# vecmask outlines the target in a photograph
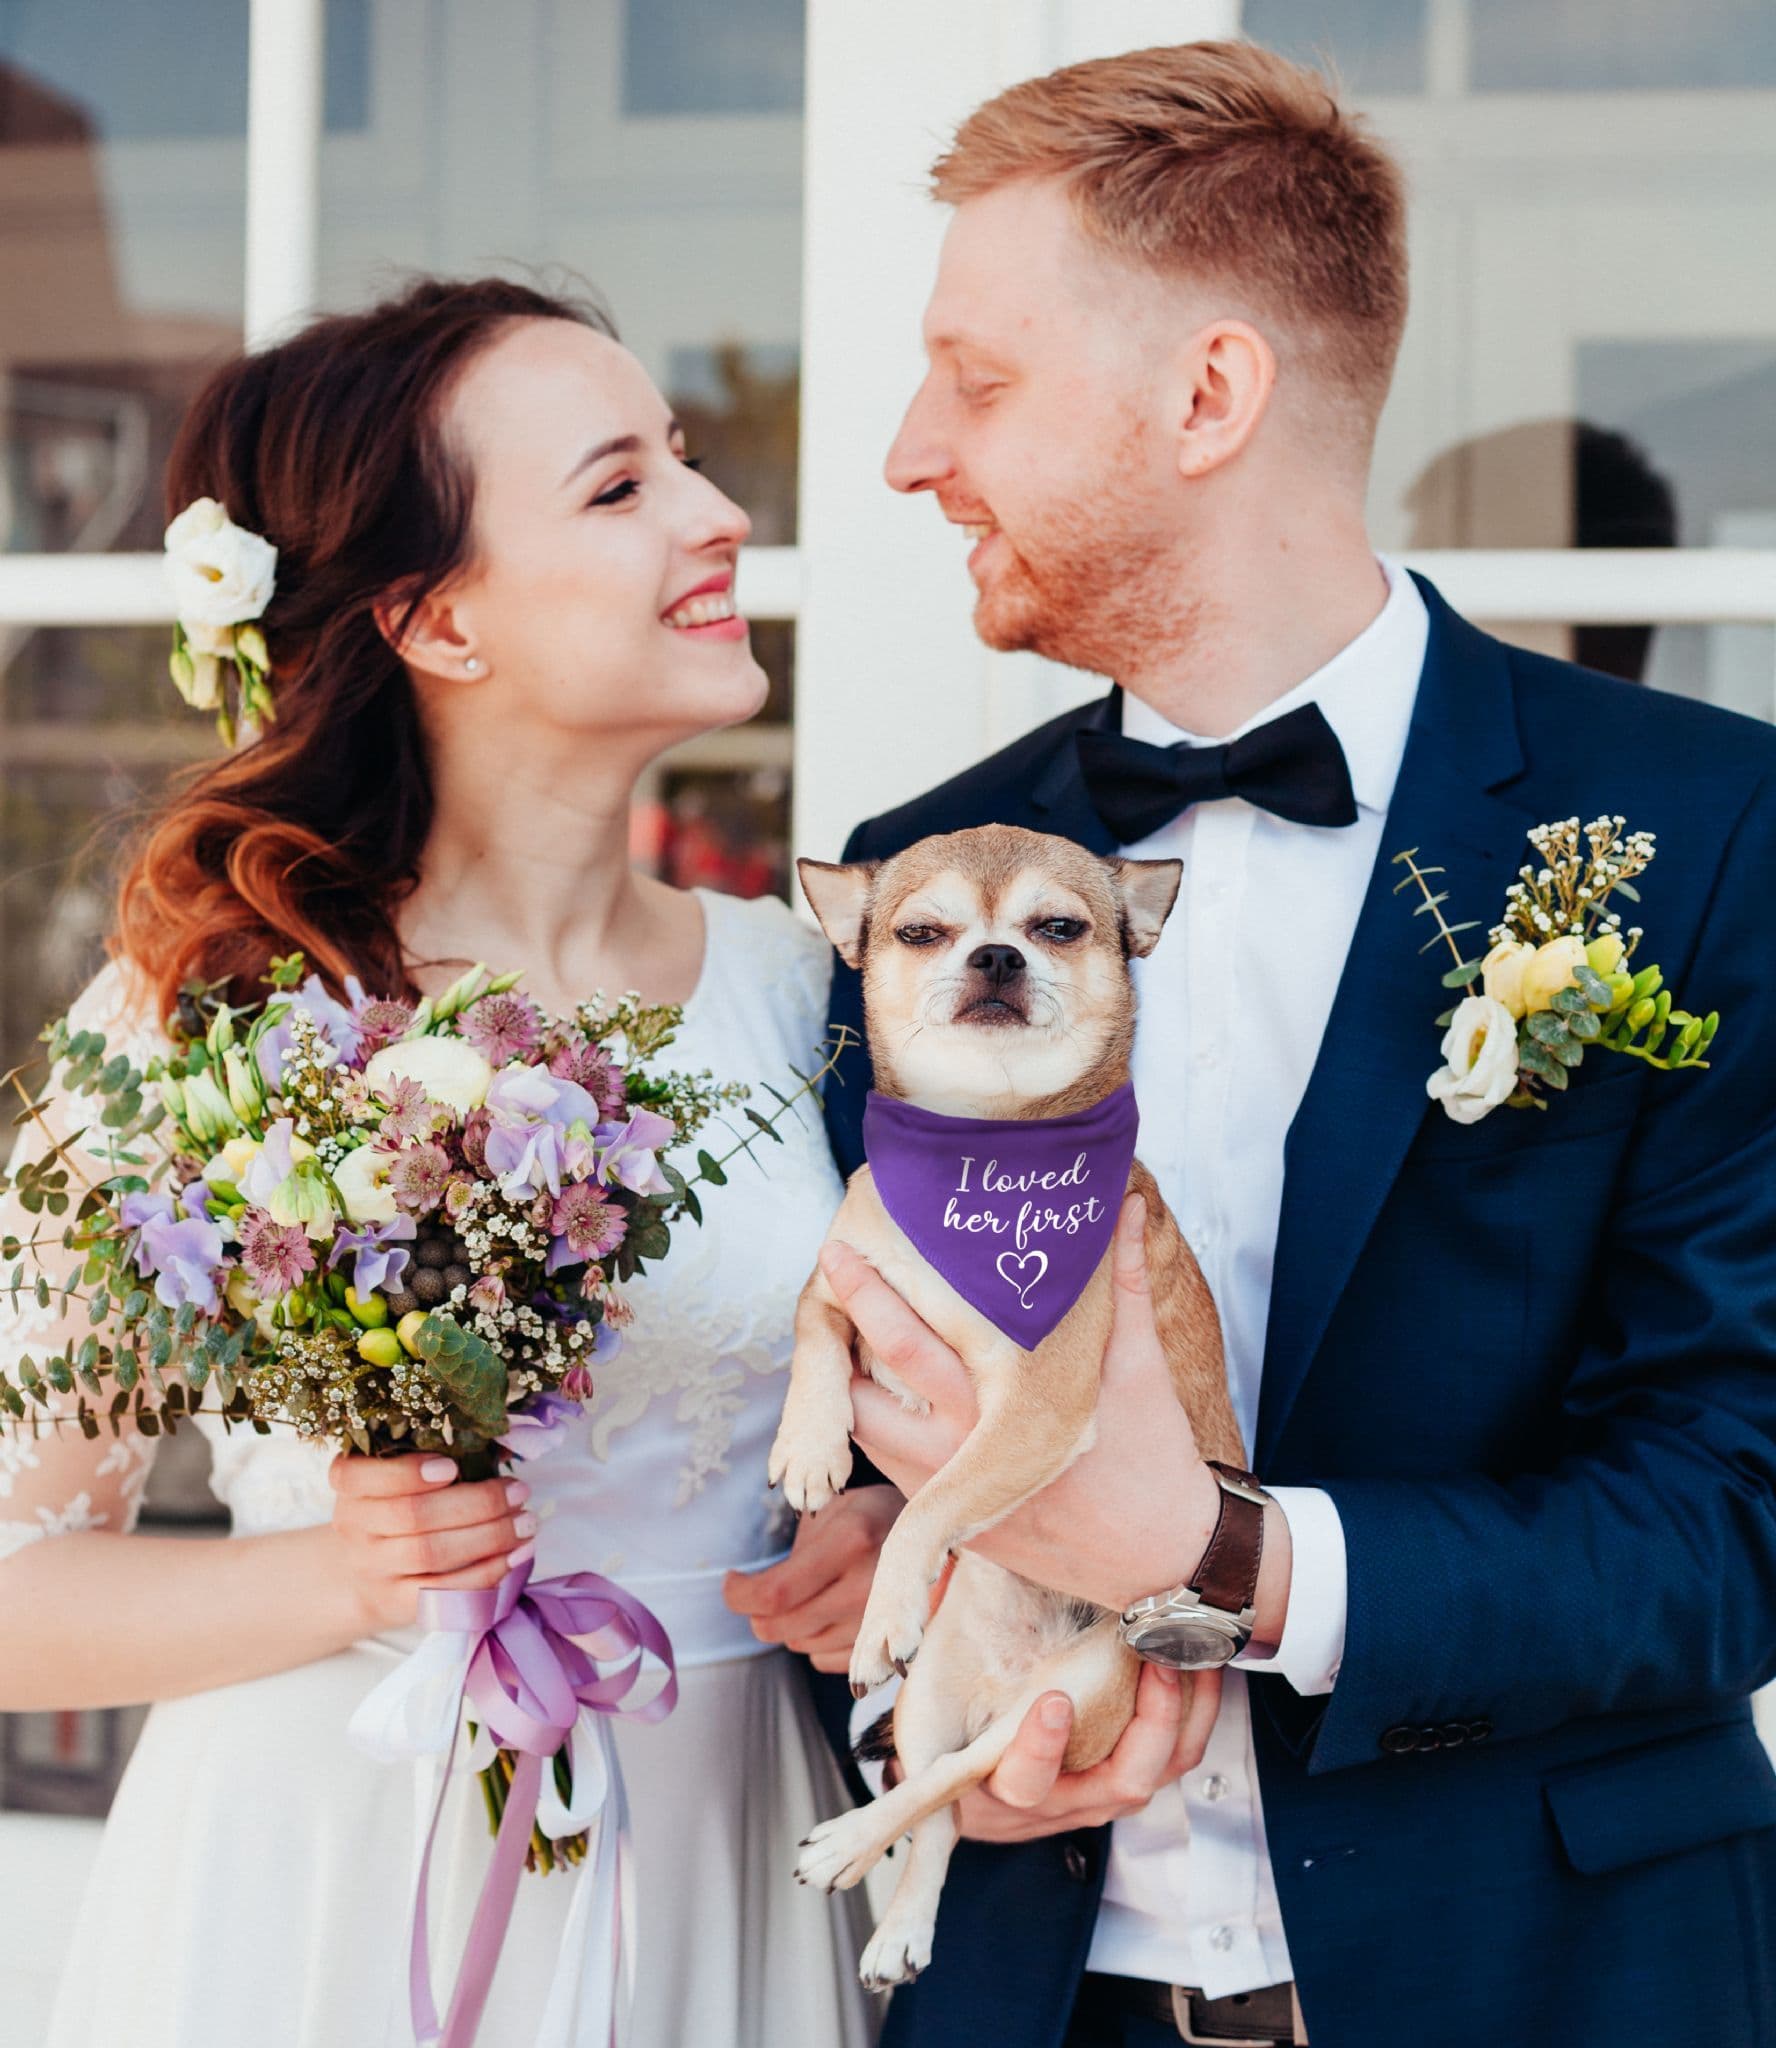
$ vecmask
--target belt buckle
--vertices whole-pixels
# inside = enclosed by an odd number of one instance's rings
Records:
[[[1257,2048],[1249,2037],[1231,2037],[1197,2033],[1193,2027],[1191,2008],[1193,1993],[1191,1988],[1174,1984],[1171,1989],[1174,2022],[1182,2041],[1196,2048]]]
[[[1174,1984],[1170,1987],[1174,2022],[1181,2040],[1195,2048],[1263,2048],[1263,2042],[1255,2042],[1251,2036],[1222,2036],[1195,2032],[1192,2009],[1193,1988]],[[1294,2042],[1306,2044],[1307,2038],[1301,2019],[1298,1993],[1291,1991],[1292,2031]]]

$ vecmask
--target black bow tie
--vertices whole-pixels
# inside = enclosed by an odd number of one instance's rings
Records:
[[[1156,746],[1110,731],[1084,730],[1077,734],[1078,756],[1093,807],[1121,846],[1138,844],[1196,803],[1235,796],[1295,823],[1339,827],[1356,822],[1357,809],[1345,756],[1335,733],[1317,705],[1307,704],[1227,744]]]

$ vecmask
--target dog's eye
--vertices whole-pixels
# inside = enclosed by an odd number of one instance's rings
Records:
[[[911,924],[897,928],[894,935],[899,942],[911,946],[928,946],[938,942],[945,936],[943,928],[927,924]]]
[[[1055,943],[1068,943],[1081,937],[1088,928],[1084,920],[1066,917],[1058,917],[1042,921],[1035,928],[1038,935]]]

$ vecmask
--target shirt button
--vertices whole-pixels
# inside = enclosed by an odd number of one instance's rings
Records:
[[[1212,1930],[1209,1936],[1209,1944],[1216,1952],[1224,1954],[1232,1949],[1235,1939],[1234,1929],[1227,1925],[1219,1925]]]
[[[1225,1776],[1219,1773],[1212,1773],[1203,1780],[1201,1788],[1203,1798],[1210,1803],[1217,1803],[1226,1797],[1231,1788],[1229,1781]]]

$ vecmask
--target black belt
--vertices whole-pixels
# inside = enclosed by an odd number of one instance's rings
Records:
[[[1174,2029],[1184,2042],[1239,2044],[1239,2048],[1291,2048],[1296,2041],[1294,1986],[1286,1983],[1210,1999],[1199,1991],[1138,1978],[1089,1971],[1082,1981],[1073,2016],[1074,2039],[1086,2043],[1090,2024],[1135,2016]]]

